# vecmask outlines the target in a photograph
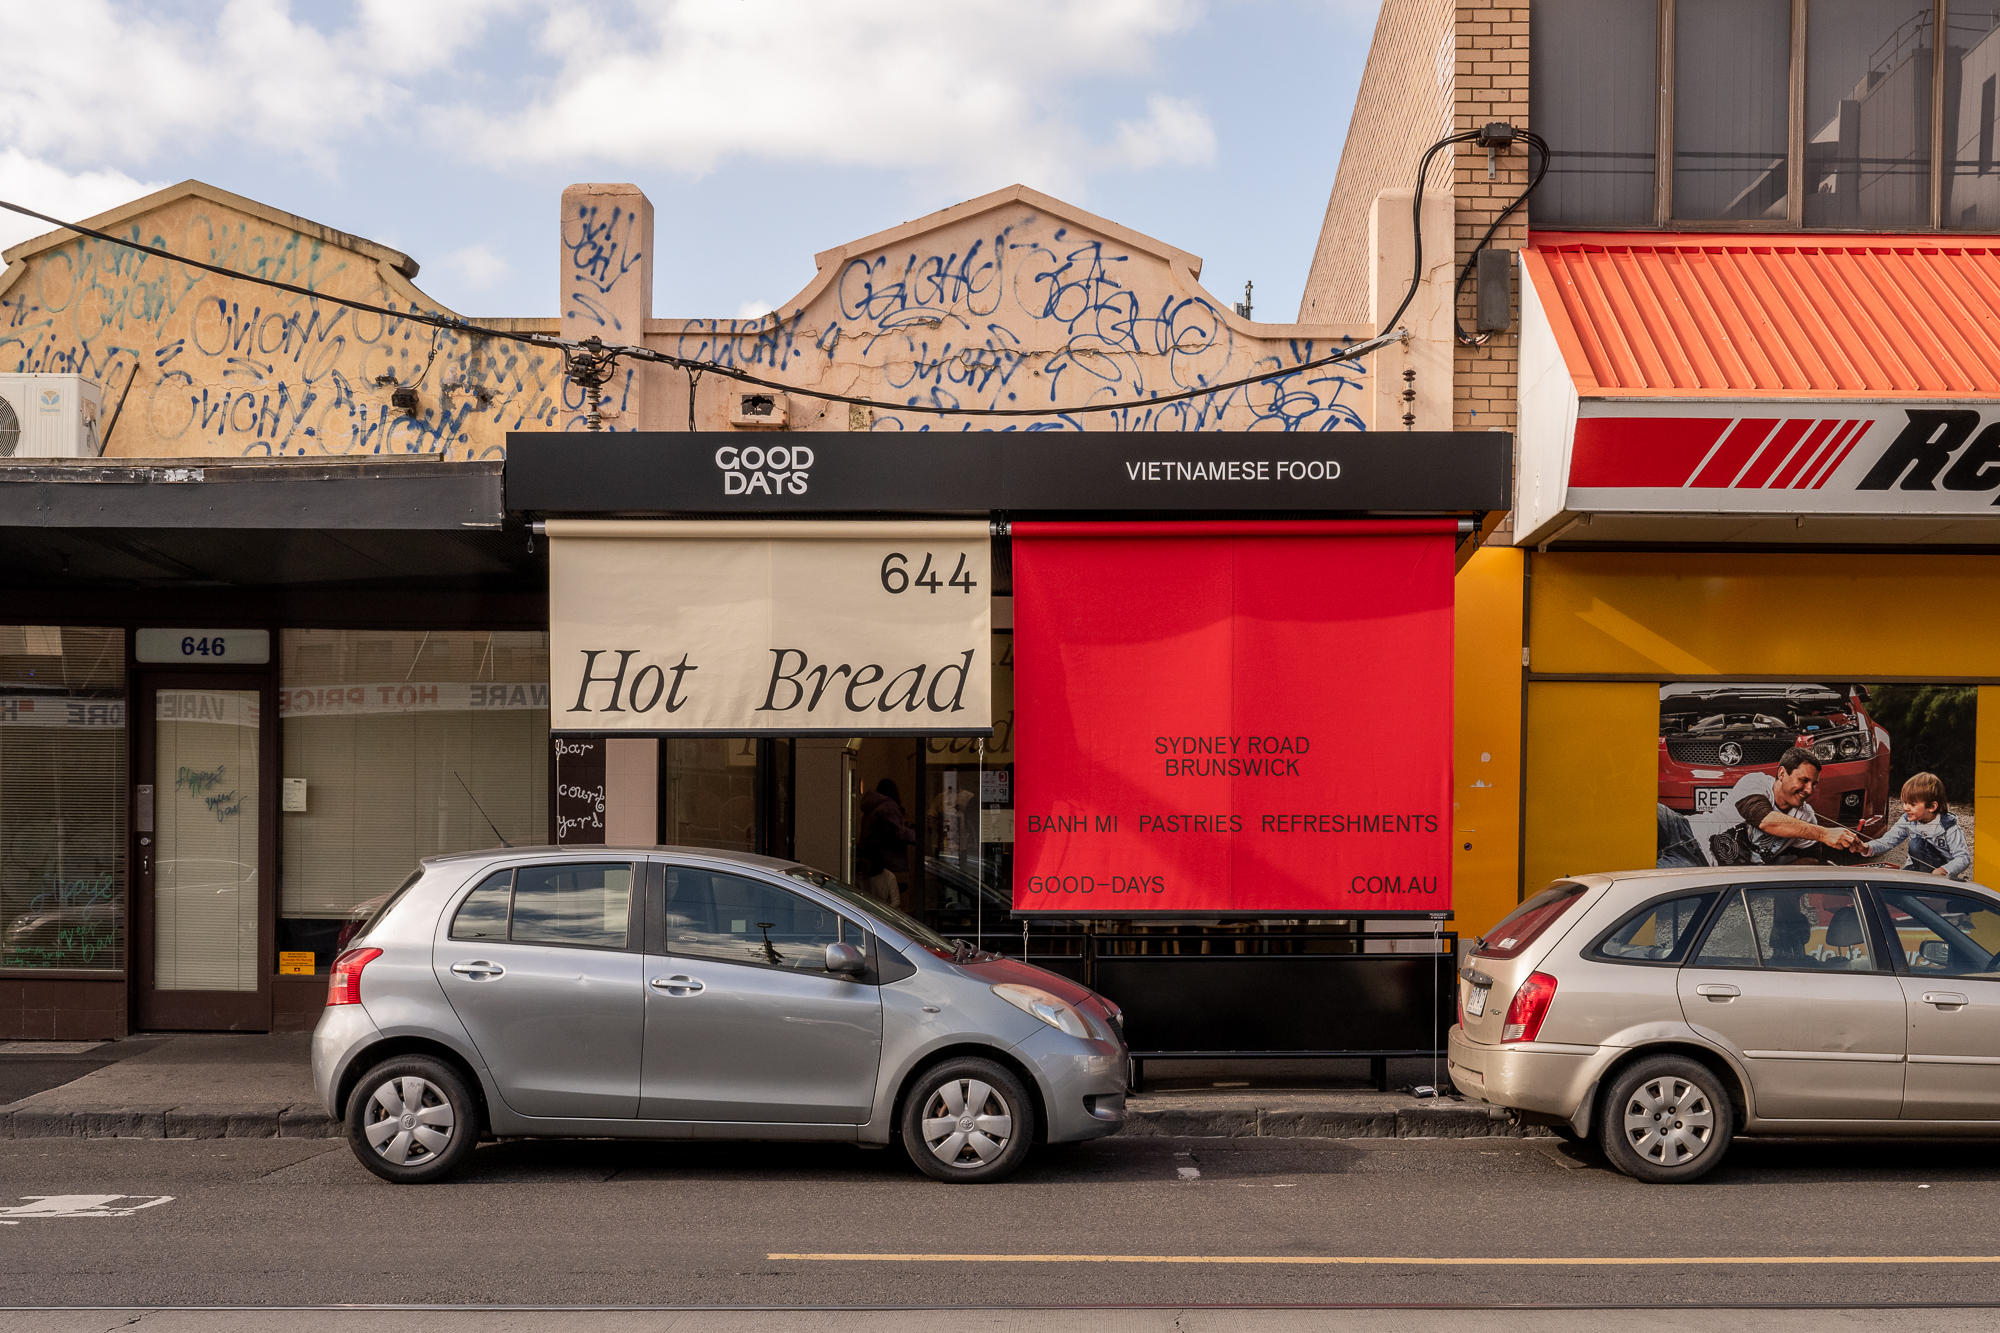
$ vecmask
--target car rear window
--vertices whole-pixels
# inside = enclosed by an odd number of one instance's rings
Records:
[[[1716,895],[1710,892],[1667,899],[1647,904],[1623,920],[1600,940],[1589,956],[1606,961],[1634,963],[1678,963],[1685,953],[1706,908]]]
[[[1488,933],[1474,952],[1474,957],[1507,959],[1515,957],[1530,945],[1577,902],[1585,891],[1582,885],[1558,882],[1522,904]]]

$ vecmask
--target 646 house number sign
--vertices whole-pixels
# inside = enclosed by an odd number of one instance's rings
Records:
[[[138,662],[150,664],[183,664],[193,666],[267,664],[270,659],[270,632],[263,629],[181,628],[141,628],[135,632],[135,655]]]

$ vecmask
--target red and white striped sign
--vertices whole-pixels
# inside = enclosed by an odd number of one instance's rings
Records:
[[[1566,507],[1572,511],[1890,514],[1992,513],[2000,499],[2000,404],[1826,401],[1710,403],[1596,402],[1580,402],[1568,461]]]

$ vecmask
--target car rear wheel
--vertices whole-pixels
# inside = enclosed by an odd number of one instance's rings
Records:
[[[996,1062],[970,1056],[948,1060],[924,1072],[911,1088],[904,1105],[901,1133],[905,1148],[918,1167],[933,1178],[950,1183],[991,1183],[1012,1174],[1025,1158],[1035,1135],[1034,1111],[1025,1088],[1013,1073]]]
[[[1733,1137],[1733,1109],[1720,1078],[1706,1066],[1681,1056],[1656,1056],[1640,1060],[1616,1077],[1601,1107],[1598,1137],[1609,1162],[1625,1174],[1650,1183],[1682,1183],[1700,1178],[1720,1162]]]
[[[358,1082],[348,1104],[346,1127],[349,1144],[362,1165],[383,1179],[402,1184],[431,1183],[445,1178],[460,1166],[476,1145],[480,1127],[478,1107],[461,1075],[448,1064],[427,1056],[402,1056],[377,1064]]]

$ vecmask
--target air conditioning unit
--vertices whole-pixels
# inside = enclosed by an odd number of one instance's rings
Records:
[[[99,457],[103,447],[100,434],[101,390],[96,382],[76,374],[0,374],[0,457]]]

